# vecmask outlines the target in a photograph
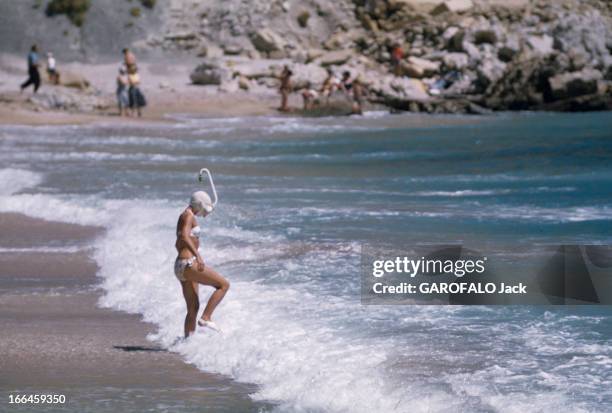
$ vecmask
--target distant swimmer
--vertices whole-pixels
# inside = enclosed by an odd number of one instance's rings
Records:
[[[181,283],[183,294],[187,307],[187,313],[184,326],[185,338],[194,332],[196,327],[196,320],[199,308],[198,284],[211,286],[216,289],[210,297],[202,315],[198,322],[198,326],[210,328],[216,331],[221,331],[211,319],[212,314],[227,292],[230,285],[228,281],[211,267],[205,264],[199,252],[199,238],[201,234],[201,229],[195,216],[205,217],[212,212],[214,205],[209,195],[203,191],[197,191],[192,194],[190,204],[179,216],[176,232],[177,238],[175,246],[178,253],[174,267],[174,271],[177,278]]]

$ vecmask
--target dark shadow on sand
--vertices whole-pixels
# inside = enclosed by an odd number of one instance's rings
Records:
[[[116,349],[128,352],[167,352],[167,350],[162,348],[156,347],[134,346],[122,346],[114,345],[113,348]]]

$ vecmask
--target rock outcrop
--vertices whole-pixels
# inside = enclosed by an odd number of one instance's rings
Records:
[[[82,91],[71,90],[66,88],[54,88],[41,91],[29,98],[28,101],[36,108],[58,110],[79,113],[88,113],[106,110],[114,105],[114,100],[98,91],[90,91],[86,93]]]
[[[221,66],[219,62],[210,60],[212,61],[205,61],[198,65],[190,75],[191,83],[202,85],[221,85],[224,80],[228,78],[228,71]]]
[[[191,75],[196,84],[220,84],[222,91],[274,89],[278,87],[278,76],[283,65],[289,64],[294,72],[294,88],[319,87],[329,67],[337,72],[349,71],[353,77],[360,75],[368,87],[370,100],[399,109],[480,113],[487,110],[542,109],[561,102],[557,107],[577,108],[569,101],[574,98],[586,99],[592,95],[605,94],[609,87],[611,51],[603,39],[610,38],[610,14],[604,3],[594,0],[581,5],[580,12],[550,1],[500,0],[356,0],[335,2],[333,6],[323,0],[299,9],[288,3],[271,3],[265,9],[256,1],[252,6],[263,13],[263,19],[244,16],[239,6],[232,15],[222,14],[212,5],[204,15],[203,24],[220,28],[221,32],[199,31],[206,45],[217,45],[222,52],[221,60],[240,57],[231,68],[203,65]],[[308,36],[302,30],[315,27],[320,16],[327,28],[325,37],[314,38],[310,29]],[[601,75],[580,84],[576,78],[583,69],[598,71]],[[404,50],[404,57],[397,68],[392,67],[392,49],[398,45]],[[296,24],[286,24],[294,14],[303,16]],[[595,34],[584,34],[587,27],[596,27]],[[230,33],[223,38],[220,34],[228,28]]]
[[[127,38],[139,56],[177,53],[205,59],[191,74],[193,84],[216,85],[223,91],[247,90],[254,93],[277,93],[279,72],[286,63],[294,72],[293,84],[298,89],[308,86],[319,88],[328,68],[338,73],[349,70],[352,77],[360,76],[367,87],[368,99],[398,109],[479,113],[489,110],[589,110],[610,108],[612,81],[612,2],[605,0],[317,0],[305,2],[290,0],[215,0],[204,2],[174,0],[170,2],[158,2],[154,9],[145,11],[140,21],[149,23],[138,40],[136,34],[126,35],[126,29],[101,32],[94,18],[85,17],[81,32],[88,35],[81,37],[60,18],[57,28],[69,34],[64,49],[88,51],[92,32],[115,55]],[[2,21],[10,26],[13,17],[33,13],[34,26],[40,26],[41,12],[19,5],[12,9],[5,7]],[[95,1],[89,12],[102,21],[102,11]],[[54,27],[48,27],[49,38],[57,43],[61,37]],[[22,33],[13,40],[23,43],[31,41]],[[127,6],[117,8],[125,15]],[[101,5],[110,4],[108,0],[100,0]],[[398,62],[398,47],[403,53]],[[109,17],[116,11],[108,9]]]
[[[278,52],[282,52],[284,48],[285,44],[284,39],[272,30],[268,28],[263,28],[254,32],[253,32],[250,38],[256,50],[266,53]]]
[[[357,1],[356,13],[366,31],[374,40],[364,40],[360,43],[361,53],[392,69],[391,49],[400,45],[406,55],[401,64],[401,74],[422,81],[431,96],[428,104],[437,107],[434,111],[448,108],[474,112],[475,105],[486,110],[591,110],[612,108],[612,68],[612,3],[599,0],[569,0],[562,2],[539,0],[530,1],[524,0],[509,1],[485,0],[463,1],[393,0],[366,1]],[[415,109],[416,104],[424,100],[411,98],[401,103],[401,96],[395,95],[388,103],[395,107]]]
[[[548,79],[552,98],[556,100],[578,97],[597,93],[602,82],[603,76],[598,70],[590,69],[584,69],[577,72],[572,72],[560,74],[553,76]]]

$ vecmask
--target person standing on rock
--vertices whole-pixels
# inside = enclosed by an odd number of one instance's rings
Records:
[[[391,53],[391,57],[392,71],[395,76],[401,76],[401,63],[404,56],[404,51],[399,43],[395,43],[392,49]]]
[[[38,46],[35,44],[32,46],[27,58],[28,64],[28,78],[21,86],[21,92],[30,85],[34,85],[34,93],[36,93],[40,85],[40,74],[38,69],[39,65]]]
[[[288,102],[288,98],[292,88],[291,81],[292,72],[286,64],[281,72],[280,79],[280,83],[281,105],[279,110],[283,112],[289,112]]]

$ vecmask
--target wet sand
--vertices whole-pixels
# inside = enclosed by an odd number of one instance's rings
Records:
[[[237,383],[223,376],[204,373],[185,363],[178,356],[146,340],[146,336],[154,330],[153,326],[140,321],[138,316],[97,308],[99,295],[95,275],[98,266],[88,255],[88,242],[103,233],[100,228],[88,227],[43,221],[18,214],[0,214],[0,306],[0,372],[0,386],[4,407],[8,407],[8,394],[65,394],[68,401],[58,410],[75,412],[92,411],[210,411],[245,412],[258,411],[267,406],[251,402],[248,395],[256,390],[253,385]],[[13,241],[22,237],[22,245],[32,248],[46,246],[52,239],[55,245],[80,245],[83,249],[76,252],[7,251]],[[33,411],[33,405],[11,405],[10,411]]]

